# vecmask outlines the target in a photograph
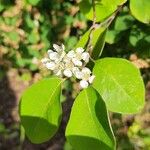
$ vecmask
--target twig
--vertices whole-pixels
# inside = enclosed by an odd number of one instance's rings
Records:
[[[96,15],[95,4],[95,0],[92,0],[93,12],[93,23],[90,29],[90,33],[89,40],[87,47],[88,50],[91,55],[93,49],[92,44],[93,33],[94,29],[96,29],[102,27],[108,28],[109,26],[112,22],[116,16],[118,12],[122,9],[123,5],[119,6],[115,12],[108,18],[104,21],[99,24],[96,23]]]
[[[93,50],[92,43],[93,31],[95,27],[96,23],[96,15],[95,4],[95,0],[92,0],[93,14],[93,23],[90,29],[90,33],[89,40],[87,47],[88,50],[91,55],[92,52],[92,48]]]
[[[110,27],[109,26],[112,22],[118,13],[119,12],[122,10],[123,5],[119,6],[115,12],[103,22],[101,22],[101,23],[96,25],[95,28],[99,28],[104,26],[104,27],[108,28],[106,27]]]

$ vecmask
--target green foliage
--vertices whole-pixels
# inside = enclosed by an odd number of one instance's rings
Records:
[[[34,6],[38,4],[40,1],[41,0],[27,0],[28,3]]]
[[[108,120],[107,111],[106,107],[102,99],[98,93],[91,87],[88,88],[83,90],[77,97],[72,108],[71,116],[66,129],[66,135],[68,140],[71,144],[75,150],[90,150],[92,149],[97,150],[101,149],[110,150],[114,149],[115,145],[113,134],[110,128],[110,125]]]
[[[150,1],[148,0],[136,1],[138,0],[130,0],[130,6],[131,12],[134,17],[140,21],[144,23],[150,24]]]
[[[150,57],[150,38],[149,33],[150,35],[150,30],[149,25],[143,24],[135,20],[129,13],[129,11],[127,7],[126,6],[123,10],[115,20],[111,26],[109,28],[106,34],[105,42],[109,44],[105,44],[109,47],[106,47],[110,50],[107,54],[107,56],[111,53],[112,55],[112,52],[115,57],[116,55],[116,53],[120,55],[121,55],[134,52],[135,53],[137,53],[140,57],[147,58],[145,57]],[[112,45],[107,45],[110,44]]]
[[[91,45],[93,46],[92,57],[93,59],[97,59],[101,56],[105,43],[105,37],[107,30],[106,28],[102,27],[99,28],[94,30],[92,34],[93,37],[91,41]]]
[[[148,150],[149,150],[150,145],[149,140],[150,142],[150,135],[149,137],[150,132],[148,128],[146,129],[147,128],[142,128],[142,126],[140,120],[135,121],[132,125],[132,127],[131,125],[128,131],[128,134],[131,139],[131,140],[133,143],[137,143],[137,146],[141,148],[141,149],[145,149],[144,148]]]
[[[0,133],[4,133],[6,130],[6,129],[4,125],[5,124],[0,123]]]
[[[149,25],[144,25],[136,20],[135,17],[142,22],[146,23],[149,22],[149,10],[144,5],[144,12],[139,15],[140,9],[134,12],[131,6],[134,5],[136,10],[137,5],[133,4],[133,0],[129,1],[132,14],[135,18],[131,16],[127,6],[124,7],[126,0],[115,0],[110,4],[110,0],[99,0],[92,4],[92,0],[82,0],[79,5],[81,13],[74,14],[74,12],[68,13],[73,4],[65,1],[61,3],[36,0],[35,1],[27,0],[23,7],[23,14],[18,14],[16,18],[1,16],[0,22],[5,22],[5,25],[11,26],[16,24],[18,17],[23,23],[15,27],[23,32],[18,32],[11,31],[5,33],[2,29],[2,37],[0,34],[0,39],[7,39],[2,43],[3,47],[11,48],[11,52],[6,52],[7,57],[15,61],[15,65],[21,67],[26,67],[32,70],[37,70],[36,60],[41,58],[41,57],[50,46],[49,41],[64,41],[67,46],[66,51],[79,47],[83,47],[90,52],[92,58],[96,60],[94,68],[92,66],[95,77],[93,85],[81,91],[75,100],[72,109],[69,121],[66,130],[66,136],[69,143],[64,149],[69,149],[86,150],[97,150],[101,149],[108,150],[114,150],[116,145],[112,130],[108,116],[107,109],[111,111],[124,114],[129,113],[138,113],[143,107],[145,94],[144,85],[139,71],[133,64],[126,60],[119,58],[108,58],[98,59],[102,56],[102,57],[110,55],[111,53],[115,54],[121,51],[125,56],[130,54],[126,53],[126,49],[135,49],[142,54],[146,54],[150,52],[150,46]],[[50,139],[57,131],[60,123],[62,112],[60,103],[65,101],[65,96],[61,95],[61,87],[62,79],[54,77],[42,80],[34,84],[25,91],[22,97],[20,105],[20,112],[21,122],[29,139],[34,143],[41,143]],[[86,31],[86,25],[83,27],[85,32],[78,42],[75,33],[82,36],[82,30],[75,29],[75,27],[82,27],[81,21],[86,20],[83,15],[84,14],[89,20],[93,20],[93,7],[95,7],[96,19],[96,24],[94,21],[90,28]],[[70,86],[71,82],[66,82],[63,88],[71,93],[75,86]],[[122,12],[118,15],[113,12],[118,12]],[[0,10],[3,11],[6,9],[2,7]],[[63,32],[65,31],[64,35],[58,34]],[[21,77],[26,80],[27,76]],[[101,55],[103,51],[103,48],[105,54]],[[108,54],[108,49],[112,51]],[[106,41],[106,49],[104,47]],[[70,79],[75,83],[75,80]],[[121,55],[114,55],[117,57]],[[114,22],[109,26],[112,21]],[[122,6],[118,8],[121,4]]]
[[[90,29],[85,33],[84,34],[80,39],[76,45],[76,48],[81,47],[85,48],[85,47],[88,42],[91,31]]]
[[[58,78],[54,77],[48,79],[44,79],[34,84],[26,90],[22,96],[20,106],[20,115],[22,124],[25,129],[26,133],[26,134],[30,140],[34,143],[41,143],[46,141],[50,139],[56,132],[59,126],[61,118],[62,111],[60,103],[61,85],[62,81]]]
[[[39,61],[50,47],[52,43],[56,43],[59,41],[64,42],[67,49],[73,48],[70,46],[76,45],[78,37],[69,35],[72,31],[72,27],[75,22],[83,24],[83,28],[82,26],[75,32],[82,34],[83,30],[86,26],[86,20],[84,16],[80,13],[72,13],[72,5],[76,10],[77,5],[72,4],[72,2],[65,1],[62,3],[58,1],[53,1],[43,0],[45,1],[37,0],[24,0],[20,1],[16,0],[16,2],[10,0],[4,1],[6,0],[0,0],[0,10],[1,14],[0,19],[0,42],[2,55],[4,60],[9,61],[12,65],[12,67],[30,69],[28,70],[35,71],[39,70]]]
[[[76,45],[76,49],[78,47],[84,47],[82,48],[86,47],[89,41],[90,40],[91,40],[91,45],[93,49],[92,52],[92,58],[94,59],[98,59],[100,56],[103,50],[105,42],[105,38],[106,32],[107,31],[105,27],[96,27],[98,28],[91,30],[93,29],[90,29],[85,33],[84,34],[80,39]],[[92,35],[92,39],[90,39],[90,33]]]
[[[93,86],[99,93],[102,97],[106,103],[107,106],[110,111],[122,113],[136,113],[140,111],[143,107],[145,99],[145,93],[144,86],[139,70],[132,64],[128,61],[123,59],[115,58],[103,58],[105,59],[98,60],[95,64],[93,71],[94,75],[95,74],[96,78],[94,81]]]
[[[110,5],[110,1],[108,0],[99,0],[95,2],[96,17],[96,21],[98,22],[103,20],[110,16],[117,8],[120,4],[121,5],[127,1],[125,0],[113,0],[113,1]],[[83,0],[79,3],[81,4],[79,5],[81,10],[84,14],[89,20],[93,20],[93,7],[92,0]]]
[[[129,29],[130,28],[131,28],[134,23],[134,19],[129,13],[125,11],[126,12],[121,13],[116,19],[114,26],[114,29],[117,31],[124,31]]]

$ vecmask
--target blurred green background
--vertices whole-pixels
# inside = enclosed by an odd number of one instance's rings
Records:
[[[51,48],[53,43],[61,44],[62,42],[66,47],[66,51],[73,49],[79,39],[82,35],[90,26],[91,22],[87,21],[83,14],[79,11],[78,0],[4,0],[0,0],[0,150],[15,150],[19,149],[36,150],[59,150],[63,149],[68,150],[72,150],[69,144],[65,142],[64,132],[68,114],[70,109],[70,103],[77,93],[78,89],[76,85],[70,86],[70,80],[64,86],[62,99],[65,112],[61,127],[56,136],[49,142],[39,145],[35,145],[29,142],[25,137],[23,129],[19,126],[18,107],[20,96],[24,89],[41,78],[50,74],[47,70],[43,68],[40,62],[40,59],[45,56],[48,49]],[[122,57],[130,60],[140,69],[146,86],[146,102],[145,107],[141,113],[135,115],[121,116],[120,114],[110,113],[111,121],[118,143],[117,150],[150,150],[150,26],[139,22],[132,17],[128,8],[128,3],[126,3],[123,10],[117,16],[109,28],[106,35],[106,42],[103,53],[101,57]],[[72,87],[75,92],[71,92]],[[67,99],[63,96],[67,96]]]

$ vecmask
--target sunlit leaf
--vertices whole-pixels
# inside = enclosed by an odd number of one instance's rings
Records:
[[[99,94],[91,87],[87,88],[80,92],[80,93],[77,97],[73,105],[69,121],[66,130],[66,136],[68,141],[73,147],[73,149],[78,150],[101,150],[99,149],[106,150],[113,150],[115,146],[115,143],[112,131],[109,122],[107,114],[107,112],[105,104]]]
[[[34,84],[30,87],[26,89],[22,96],[20,106],[20,114],[21,122],[25,130],[27,137],[34,143],[41,143],[46,141],[50,139],[56,132],[59,126],[62,112],[60,101],[61,87],[62,80],[58,78],[54,77],[48,79],[44,79]]]
[[[113,0],[111,4],[110,5],[110,0],[97,0],[95,4],[96,16],[96,21],[101,21],[105,19],[111,15],[118,7],[120,5],[121,5],[127,1],[125,0]],[[82,0],[79,5],[80,7],[80,9],[85,15],[89,20],[93,20],[93,9],[92,0]]]
[[[96,62],[94,67],[93,72],[96,77],[94,81],[93,86],[99,93],[102,97],[106,103],[107,106],[110,111],[122,113],[135,113],[141,111],[144,105],[145,95],[145,91],[143,82],[139,71],[133,64],[128,61],[124,59],[116,58],[103,58],[105,59],[101,59]]]
[[[130,0],[130,6],[131,12],[134,17],[140,21],[144,23],[150,24],[150,0]]]

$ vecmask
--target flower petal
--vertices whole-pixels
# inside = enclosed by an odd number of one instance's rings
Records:
[[[76,57],[75,56],[75,52],[72,50],[68,52],[67,57],[72,58]]]
[[[51,60],[47,58],[43,58],[42,60],[41,58],[41,62],[44,64],[45,64]]]
[[[90,75],[91,74],[91,70],[89,68],[85,67],[82,69],[82,73],[85,74]]]
[[[82,79],[82,75],[83,76],[81,71],[78,69],[80,68],[74,67],[72,70],[73,73],[77,79]]]
[[[55,69],[56,64],[53,62],[49,62],[45,64],[48,69],[53,70]]]
[[[75,58],[72,59],[72,60],[74,64],[74,65],[78,66],[82,66],[82,62],[79,60]]]
[[[50,49],[47,51],[48,55],[49,55],[49,54],[54,52],[54,51]]]
[[[72,77],[72,73],[71,70],[67,69],[65,69],[64,72],[63,72],[66,77]]]
[[[53,48],[58,52],[62,51],[62,49],[59,45],[55,44],[53,44]]]
[[[49,58],[52,60],[56,60],[59,59],[60,56],[59,55],[57,52],[53,52],[49,54]]]
[[[82,52],[82,58],[86,63],[90,61],[89,60],[90,56],[88,52],[84,52],[83,54]]]
[[[65,49],[65,48],[64,44],[61,45],[63,52]]]
[[[81,53],[85,50],[81,47],[80,47],[76,49],[77,54],[78,53]]]
[[[80,83],[81,88],[87,88],[89,84],[88,83],[86,80],[81,80]]]
[[[93,75],[89,77],[89,82],[90,84],[93,83],[94,79],[95,79],[95,75]]]

